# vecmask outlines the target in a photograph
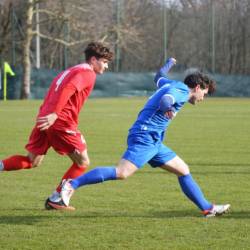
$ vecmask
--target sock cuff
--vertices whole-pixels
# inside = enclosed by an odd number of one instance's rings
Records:
[[[85,165],[78,165],[77,163],[73,162],[73,165],[72,163],[71,167],[75,167],[80,169],[83,170],[87,169],[87,166]]]
[[[3,171],[4,167],[3,163],[0,159],[0,171]]]
[[[189,174],[180,176],[177,178],[180,180],[190,178],[192,178],[192,176],[189,172]]]

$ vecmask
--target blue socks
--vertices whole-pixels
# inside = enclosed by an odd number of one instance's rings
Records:
[[[94,184],[110,180],[115,180],[117,179],[116,175],[116,171],[115,167],[98,167],[82,175],[75,179],[74,179],[70,182],[73,188],[76,189],[84,185]],[[202,210],[207,210],[211,209],[213,205],[205,199],[205,198],[201,190],[190,174],[184,176],[180,176],[178,179],[183,192],[184,192],[186,196]]]
[[[77,178],[72,180],[70,183],[74,189],[76,189],[81,186],[85,185],[94,184],[110,180],[116,180],[116,171],[115,167],[98,167],[82,175]]]
[[[207,210],[211,209],[213,205],[205,199],[205,198],[201,190],[198,185],[194,180],[191,175],[192,174],[187,174],[189,175],[181,176],[178,179],[183,192],[184,192],[187,197],[193,202],[202,210]]]

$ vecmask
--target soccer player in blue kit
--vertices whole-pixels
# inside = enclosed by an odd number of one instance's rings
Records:
[[[127,140],[128,146],[120,161],[116,167],[98,167],[72,180],[65,181],[62,186],[61,196],[65,205],[57,209],[66,209],[69,204],[70,199],[75,190],[81,186],[98,183],[111,180],[125,179],[133,174],[147,163],[153,167],[159,167],[170,172],[175,174],[178,178],[179,183],[183,192],[202,212],[205,217],[211,217],[224,214],[229,210],[230,204],[222,205],[211,204],[204,196],[200,188],[191,175],[187,164],[169,148],[162,143],[166,131],[171,121],[186,102],[188,102],[194,105],[198,102],[203,101],[205,95],[212,94],[215,90],[215,82],[205,75],[199,72],[193,73],[186,76],[184,82],[176,81],[168,79],[167,74],[170,69],[176,62],[175,58],[170,58],[162,68],[156,73],[155,80],[158,88],[156,92],[149,98],[144,107],[140,112],[135,122],[130,129]]]

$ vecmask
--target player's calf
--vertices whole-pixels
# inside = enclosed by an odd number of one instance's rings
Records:
[[[14,155],[2,160],[0,168],[4,171],[11,171],[24,169],[28,169],[32,168],[32,163],[29,157],[27,156],[18,155]]]

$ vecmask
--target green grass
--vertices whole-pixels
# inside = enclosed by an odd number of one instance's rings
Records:
[[[150,249],[250,249],[250,139],[250,99],[211,98],[195,107],[187,104],[170,125],[167,137],[167,145],[176,151],[189,165],[194,177],[202,188],[207,198],[213,202],[224,203],[229,202],[232,206],[231,213],[221,217],[209,219],[203,218],[197,208],[185,198],[181,192],[175,176],[158,169],[151,169],[148,165],[125,181],[108,182],[79,189],[72,199],[72,204],[78,209],[74,212],[44,211],[43,206],[45,198],[52,192],[62,175],[70,165],[70,160],[50,150],[41,167],[31,170],[0,173],[0,249]],[[117,163],[126,146],[127,131],[136,117],[137,113],[145,102],[145,98],[123,98],[119,99],[90,99],[86,104],[80,118],[80,129],[86,138],[92,167],[99,165],[109,165]],[[27,141],[30,131],[33,126],[40,101],[13,101],[4,103],[0,101],[0,159],[15,153],[25,154],[24,146]]]

